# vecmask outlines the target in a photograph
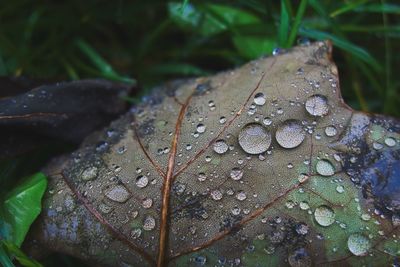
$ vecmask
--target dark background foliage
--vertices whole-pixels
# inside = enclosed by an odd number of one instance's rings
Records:
[[[225,1],[128,1],[124,0],[108,1],[81,0],[59,1],[42,0],[38,1],[16,0],[1,3],[0,14],[0,76],[25,76],[42,81],[59,81],[98,77],[125,82],[136,86],[132,96],[125,99],[131,102],[137,101],[152,87],[170,79],[210,74],[238,66],[252,59],[277,52],[276,48],[287,49],[297,44],[305,44],[309,41],[329,39],[334,43],[333,57],[339,68],[341,90],[346,102],[356,109],[396,116],[400,116],[399,99],[400,76],[396,74],[400,66],[400,5],[394,1],[370,1],[366,0],[338,1],[321,0],[277,1],[247,0]],[[8,191],[18,178],[38,171],[45,161],[54,154],[54,149],[45,149],[30,155],[0,162],[0,173],[2,192]],[[65,257],[50,258],[45,261],[50,266],[56,261],[62,261],[65,266],[76,263]],[[18,254],[9,249],[9,256]],[[58,151],[66,151],[62,144]],[[0,259],[3,265],[2,254],[0,249]]]

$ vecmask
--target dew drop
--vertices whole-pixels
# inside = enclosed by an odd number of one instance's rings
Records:
[[[223,195],[221,191],[219,190],[215,190],[211,192],[211,196],[214,200],[218,200],[217,201],[222,199]]]
[[[263,124],[267,126],[271,125],[272,124],[272,120],[268,117],[265,117],[263,120]]]
[[[140,237],[142,233],[142,230],[138,228],[134,229],[130,232],[132,233],[130,234],[133,239],[141,238]]]
[[[254,103],[257,105],[261,106],[265,104],[266,103],[266,99],[264,94],[262,93],[257,93],[256,95],[255,93],[254,99]]]
[[[147,186],[149,181],[148,177],[144,175],[139,175],[136,179],[136,186],[140,187],[138,188],[143,188]]]
[[[244,151],[249,154],[259,154],[264,152],[268,149],[271,144],[271,135],[264,127],[257,123],[251,123],[244,126],[241,130],[238,137],[239,144]]]
[[[143,229],[147,231],[150,231],[154,229],[156,224],[155,221],[154,217],[150,216],[146,216],[143,222]]]
[[[330,161],[323,159],[324,160],[319,160],[316,165],[316,169],[317,173],[323,176],[330,176],[334,175],[335,171],[334,167]]]
[[[224,124],[226,121],[227,120],[226,117],[222,116],[221,116],[219,120],[220,124]]]
[[[144,200],[143,198],[142,204],[143,208],[147,209],[151,208],[153,204],[153,200],[150,198],[145,198]]]
[[[355,234],[351,234],[348,238],[347,244],[350,251],[350,252],[356,256],[365,256],[368,252],[368,251],[371,247],[371,243],[369,239],[365,236],[361,234],[357,233],[353,233]]]
[[[81,179],[85,181],[87,181],[92,180],[96,178],[98,173],[98,168],[94,166],[92,167],[87,168],[82,172],[81,177]]]
[[[240,169],[236,167],[232,169],[230,173],[230,177],[234,180],[240,180],[243,176],[243,171]]]
[[[207,178],[206,174],[204,173],[199,173],[197,177],[200,182],[202,182],[206,180]]]
[[[229,147],[225,141],[226,140],[219,139],[221,140],[218,140],[214,143],[213,148],[214,151],[219,154],[223,154],[227,152],[229,148]]]
[[[338,193],[343,193],[344,191],[344,187],[341,185],[337,185],[336,190]]]
[[[305,132],[302,127],[300,121],[291,119],[285,121],[280,125],[278,126],[275,137],[279,145],[283,147],[284,148],[294,148],[298,146],[304,141],[305,137]]]
[[[236,194],[236,198],[240,201],[244,201],[247,197],[245,192],[244,191],[240,191]]]
[[[325,128],[325,132],[326,136],[331,137],[335,136],[337,134],[337,130],[336,127],[332,126],[328,126]]]
[[[322,226],[329,226],[334,223],[335,219],[335,214],[333,210],[329,207],[325,205],[320,205],[322,206],[317,207],[314,213],[314,217],[318,224],[319,224]]]
[[[126,188],[122,185],[117,185],[109,189],[105,192],[106,197],[116,202],[123,203],[127,201],[129,199],[130,195],[130,194]]]
[[[308,113],[313,116],[323,116],[327,114],[329,110],[328,101],[326,97],[322,95],[317,94],[310,97],[306,100],[305,107]]]
[[[196,128],[197,132],[200,133],[204,133],[206,129],[206,126],[203,124],[198,124]]]
[[[390,137],[389,137],[384,140],[384,141],[387,146],[392,147],[396,145],[396,140],[394,138]]]

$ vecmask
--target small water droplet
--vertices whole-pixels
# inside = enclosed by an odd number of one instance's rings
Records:
[[[257,105],[261,106],[265,104],[266,102],[266,98],[264,94],[262,93],[257,93],[256,95],[255,93],[254,99],[254,103]]]
[[[82,171],[81,178],[82,180],[87,181],[92,180],[96,178],[98,174],[98,168],[94,166],[86,168],[83,172]]]
[[[329,110],[328,101],[326,97],[322,95],[317,94],[310,97],[306,100],[305,107],[308,113],[313,116],[323,116],[327,114]]]
[[[263,124],[267,126],[271,125],[272,124],[272,120],[268,117],[265,117],[263,120]]]
[[[153,204],[153,200],[150,198],[145,198],[144,200],[143,198],[142,204],[143,208],[147,209],[151,208]]]
[[[341,185],[337,185],[336,190],[338,193],[343,193],[344,191],[344,187]]]
[[[139,228],[135,228],[137,229],[133,229],[131,232],[131,234],[130,234],[133,239],[141,238],[140,237],[142,233],[142,230]]]
[[[244,191],[240,191],[236,194],[236,198],[240,201],[244,201],[247,197],[245,192]]]
[[[140,187],[138,188],[143,188],[147,186],[149,181],[148,177],[144,175],[139,175],[136,179],[136,186]]]
[[[335,169],[331,162],[325,159],[321,160],[319,160],[316,165],[316,170],[319,175],[326,176],[330,176],[334,175],[335,171]]]
[[[396,140],[394,138],[390,137],[387,138],[386,137],[384,141],[387,146],[392,147],[396,145]]]
[[[222,199],[223,195],[221,191],[219,190],[215,190],[211,192],[211,195],[214,200],[218,200],[217,201]]]
[[[226,117],[222,116],[221,118],[220,116],[219,122],[222,124],[224,124],[226,121],[227,120]]]
[[[264,152],[268,149],[271,144],[271,135],[264,127],[257,123],[251,123],[244,126],[241,130],[238,137],[239,144],[244,151],[249,154],[259,154]]]
[[[204,173],[199,173],[198,176],[198,180],[201,182],[205,181],[207,178],[206,174]]]
[[[219,139],[221,140],[218,140],[214,143],[213,148],[214,151],[219,154],[223,154],[227,152],[229,148],[229,147],[225,141],[226,140]]]
[[[332,126],[327,126],[325,129],[325,133],[328,137],[332,137],[336,135],[337,134],[337,130],[336,127]]]
[[[150,231],[154,229],[156,224],[155,219],[154,217],[149,215],[150,216],[146,216],[143,222],[143,229],[147,231]]]
[[[243,176],[243,170],[240,169],[236,167],[232,169],[230,173],[230,177],[234,180],[240,180]]]
[[[278,127],[276,131],[276,135],[275,137],[279,145],[283,147],[284,148],[294,148],[298,146],[304,141],[305,137],[305,132],[302,127],[300,121],[291,119],[285,121],[281,124]]]
[[[350,251],[350,252],[356,256],[365,256],[368,252],[368,251],[371,247],[371,243],[369,239],[365,236],[363,234],[357,233],[353,233],[355,234],[351,234],[348,238],[347,244]]]
[[[329,226],[334,223],[335,219],[335,214],[333,210],[328,206],[324,205],[320,205],[322,206],[317,207],[314,213],[314,217],[318,224],[319,224],[322,226]]]
[[[127,201],[129,199],[130,195],[130,194],[126,188],[122,185],[117,185],[109,189],[105,192],[106,197],[116,202],[123,203]]]
[[[197,132],[200,133],[204,133],[206,129],[206,126],[203,124],[198,124],[196,128]]]

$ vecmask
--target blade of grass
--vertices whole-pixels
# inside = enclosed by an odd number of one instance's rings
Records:
[[[360,1],[356,1],[348,3],[346,2],[343,6],[336,10],[330,13],[330,17],[333,18],[337,16],[348,12],[353,10],[369,1],[370,0],[358,0]]]
[[[77,39],[79,40],[76,40],[76,44],[78,47],[92,62],[100,71],[103,75],[105,77],[114,80],[120,81],[131,84],[135,84],[136,82],[135,80],[130,78],[121,76],[115,72],[111,66],[106,62],[104,58],[99,55],[88,43],[81,39]]]
[[[285,0],[281,0],[281,12],[279,29],[278,34],[278,43],[280,47],[285,47],[287,40],[289,29],[289,14],[287,5]]]
[[[307,5],[308,0],[301,0],[301,1],[296,14],[295,20],[292,27],[289,37],[288,42],[287,40],[286,47],[288,48],[292,46],[293,46],[294,42],[298,32],[299,27],[305,12]]]
[[[385,99],[384,112],[388,112],[392,110],[394,104],[394,100],[396,96],[396,89],[391,83],[391,71],[392,73],[391,64],[391,58],[392,60],[391,51],[391,44],[387,32],[384,32],[385,57],[385,68],[386,78]],[[388,24],[388,20],[387,13],[386,13],[382,11],[382,20],[385,28]],[[385,4],[383,0],[381,0],[381,5],[383,6]]]
[[[372,4],[361,6],[356,8],[355,11],[363,13],[364,12],[370,12],[383,13],[400,14],[400,5],[398,5],[390,3],[374,3],[376,4]]]
[[[382,70],[382,68],[378,61],[368,52],[362,48],[344,39],[329,33],[310,29],[300,28],[299,30],[300,34],[304,35],[304,36],[320,40],[328,39],[332,41],[334,45],[344,50],[367,63],[378,72]]]

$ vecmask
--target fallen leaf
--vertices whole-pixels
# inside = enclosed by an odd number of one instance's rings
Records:
[[[115,266],[382,266],[396,263],[399,251],[398,235],[400,186],[398,181],[400,122],[396,119],[357,112],[348,107],[341,99],[337,68],[331,60],[331,47],[329,43],[320,42],[304,46],[296,47],[285,53],[251,62],[240,68],[208,77],[173,83],[156,90],[121,119],[115,121],[101,133],[89,137],[80,148],[69,157],[56,160],[45,170],[50,178],[42,215],[31,232],[30,243],[32,253],[44,248],[69,254],[93,262]]]

